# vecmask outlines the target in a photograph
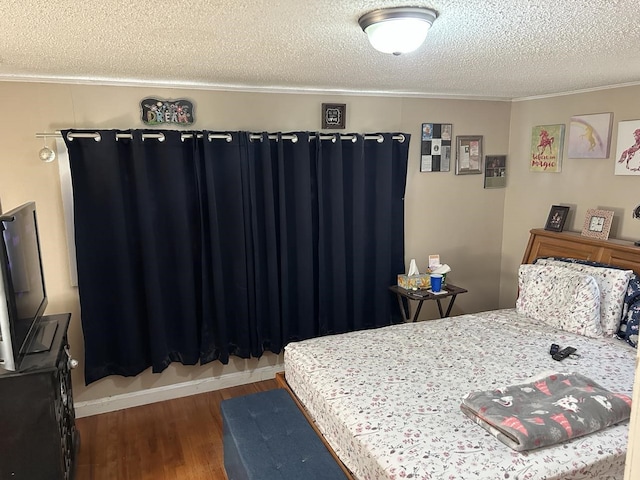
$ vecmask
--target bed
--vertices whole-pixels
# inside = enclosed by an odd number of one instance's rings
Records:
[[[557,326],[534,316],[519,299],[518,308],[492,311],[415,323],[408,323],[291,343],[285,348],[285,371],[280,380],[298,402],[351,477],[357,479],[466,479],[470,478],[539,479],[623,479],[629,421],[624,421],[595,432],[550,446],[522,451],[514,451],[461,412],[461,401],[469,392],[499,389],[528,382],[556,372],[577,372],[595,381],[601,386],[626,398],[632,395],[636,349],[628,342],[604,331],[576,333],[562,323]],[[579,266],[591,262],[607,263],[640,274],[640,249],[629,242],[590,239],[571,232],[553,232],[535,229],[531,233],[521,269],[541,271],[545,265],[530,265],[540,257],[561,257],[567,265]],[[559,362],[552,359],[548,349],[552,343],[575,347],[579,356]],[[520,297],[525,298],[526,284],[521,273]],[[570,258],[583,260],[578,265],[565,261]]]

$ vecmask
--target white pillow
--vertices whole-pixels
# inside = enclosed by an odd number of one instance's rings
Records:
[[[600,317],[603,334],[607,336],[614,336],[618,330],[621,321],[624,298],[629,281],[633,271],[587,265],[550,259],[538,259],[535,265],[550,265],[557,266],[588,275],[593,276],[597,283],[600,291]]]
[[[519,296],[516,303],[516,309],[518,313],[524,314],[555,328],[589,337],[602,337],[602,331],[600,319],[600,293],[596,280],[591,276],[560,267],[548,265],[527,265],[520,265],[519,274]]]

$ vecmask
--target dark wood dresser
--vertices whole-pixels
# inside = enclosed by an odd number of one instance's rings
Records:
[[[0,480],[68,480],[73,478],[76,450],[79,446],[79,436],[76,429],[70,370],[75,361],[70,358],[67,331],[70,320],[70,313],[42,317],[41,322],[56,322],[57,328],[50,350],[43,352],[26,355],[15,372],[0,370],[0,438]]]

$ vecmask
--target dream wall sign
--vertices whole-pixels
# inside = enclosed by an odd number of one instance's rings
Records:
[[[142,119],[142,122],[148,125],[155,126],[168,124],[189,126],[195,122],[194,111],[194,107],[192,102],[184,99],[168,100],[149,97],[144,99],[140,102]]]

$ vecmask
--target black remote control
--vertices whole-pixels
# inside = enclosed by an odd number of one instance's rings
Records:
[[[573,347],[567,347],[563,349],[552,355],[553,360],[561,361],[570,355],[576,352],[576,349]]]

